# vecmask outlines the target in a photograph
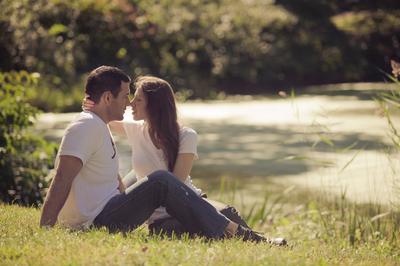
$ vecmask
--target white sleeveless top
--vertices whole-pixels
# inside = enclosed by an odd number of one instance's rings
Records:
[[[124,128],[130,145],[132,149],[132,166],[138,180],[148,175],[157,170],[169,170],[162,150],[157,148],[153,143],[143,121],[123,121]],[[178,153],[193,153],[196,159],[198,159],[197,148],[197,134],[193,129],[185,127],[180,129],[179,136],[179,149]],[[167,217],[169,216],[164,207],[160,207],[152,214],[148,221],[149,224],[153,223],[155,220]],[[199,195],[200,195],[202,191],[194,186],[189,175],[184,183],[193,190]]]

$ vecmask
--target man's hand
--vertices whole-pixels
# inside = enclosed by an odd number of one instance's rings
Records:
[[[62,155],[59,159],[59,164],[56,171],[56,174],[52,181],[49,189],[43,206],[42,211],[40,222],[40,227],[50,227],[54,226],[57,220],[58,215],[64,204],[67,198],[71,188],[74,179],[81,169],[83,165],[81,160],[78,157]]]

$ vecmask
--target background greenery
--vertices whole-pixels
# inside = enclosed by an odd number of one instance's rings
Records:
[[[48,187],[47,180],[45,177],[52,166],[56,148],[55,144],[48,143],[41,137],[35,135],[27,131],[32,126],[38,110],[26,102],[26,91],[37,89],[38,80],[38,76],[29,74],[26,72],[11,72],[9,73],[0,73],[0,183],[0,202],[15,203],[26,205],[37,205],[41,203],[45,194],[44,190]]]
[[[41,90],[35,95],[31,95],[32,103],[44,110],[59,111],[79,110],[82,87],[82,75],[101,64],[118,65],[133,76],[144,74],[153,74],[171,81],[175,87],[187,97],[214,97],[221,91],[227,94],[272,93],[279,89],[314,84],[361,81],[383,81],[379,68],[389,73],[389,59],[400,57],[400,2],[393,0],[372,1],[336,0],[299,0],[295,1],[281,0],[212,0],[173,0],[150,1],[128,0],[74,0],[70,1],[48,0],[2,0],[0,4],[0,70],[4,71],[25,69],[31,72],[39,72],[42,76]]]

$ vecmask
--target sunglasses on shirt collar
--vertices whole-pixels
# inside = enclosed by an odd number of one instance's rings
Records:
[[[113,156],[112,154],[111,158],[114,159],[116,155],[116,153],[115,145],[112,138],[110,137],[111,142],[113,150]]]

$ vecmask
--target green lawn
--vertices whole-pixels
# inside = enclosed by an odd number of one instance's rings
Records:
[[[250,215],[256,228],[272,235],[283,235],[289,240],[290,246],[285,248],[279,247],[271,247],[266,244],[246,243],[236,239],[208,242],[203,239],[162,239],[158,237],[149,237],[147,229],[143,227],[129,234],[109,234],[104,229],[84,232],[73,232],[62,228],[48,229],[39,229],[38,224],[40,213],[38,209],[4,205],[0,204],[0,265],[144,265],[303,265],[400,265],[399,217],[397,213],[389,213],[377,217],[375,212],[381,208],[358,206],[343,203],[339,200],[330,204],[314,201],[300,202],[298,197],[295,204],[289,203],[297,197],[288,197],[281,206],[287,206],[265,214],[265,209],[274,209],[267,206],[277,206],[277,201],[273,200],[258,205],[255,211],[245,210],[244,214]],[[274,220],[269,216],[274,213]]]

